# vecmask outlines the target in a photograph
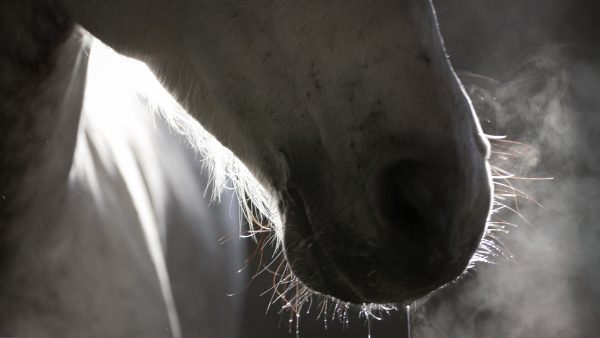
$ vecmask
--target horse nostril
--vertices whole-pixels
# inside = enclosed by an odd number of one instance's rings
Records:
[[[378,201],[380,220],[385,229],[384,233],[393,233],[416,245],[423,245],[437,237],[442,229],[442,224],[436,224],[444,221],[437,217],[433,217],[431,213],[444,214],[440,210],[446,207],[440,200],[440,194],[436,193],[439,189],[440,182],[432,173],[432,169],[416,161],[401,161],[394,164],[384,171],[379,178]]]
[[[385,201],[382,212],[389,225],[395,227],[401,227],[408,236],[416,239],[424,235],[426,231],[424,228],[425,220],[414,199],[414,196],[409,196],[399,179],[395,178],[383,191],[382,197]]]

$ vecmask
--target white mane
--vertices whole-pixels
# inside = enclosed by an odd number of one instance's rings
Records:
[[[179,134],[183,135],[190,145],[198,154],[198,159],[202,164],[203,170],[209,170],[210,176],[210,186],[206,188],[213,202],[219,202],[222,193],[225,189],[234,191],[240,203],[242,211],[250,226],[252,236],[257,232],[269,231],[274,230],[279,239],[282,234],[282,227],[275,203],[271,196],[236,156],[205,129],[166,91],[148,67],[142,62],[119,54],[98,40],[95,40],[92,47],[93,58],[91,62],[98,62],[110,67],[115,73],[120,75],[127,86],[149,109],[148,114],[158,114],[167,121],[171,129]],[[106,86],[112,85],[107,82]]]

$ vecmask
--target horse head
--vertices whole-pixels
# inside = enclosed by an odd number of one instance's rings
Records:
[[[277,199],[281,220],[280,236],[289,267],[302,282],[316,291],[353,303],[406,303],[423,296],[457,278],[466,269],[482,238],[491,204],[490,170],[487,162],[489,147],[464,91],[446,55],[430,1],[406,0],[257,1],[253,2],[201,0],[173,1],[157,0],[63,1],[67,10],[77,22],[117,50],[146,61],[169,90],[222,143],[233,151]]]

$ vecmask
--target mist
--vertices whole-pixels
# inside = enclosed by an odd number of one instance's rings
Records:
[[[504,208],[494,215],[495,219],[511,223],[498,238],[504,254],[490,258],[495,264],[480,264],[471,275],[417,305],[413,337],[595,337],[600,330],[600,218],[600,47],[594,16],[600,13],[594,1],[531,0],[527,1],[491,1],[440,0],[435,2],[450,57],[472,99],[486,133],[506,136],[506,141],[495,142],[492,164],[513,173],[517,178],[508,181],[536,201],[523,197],[500,201],[513,209]]]

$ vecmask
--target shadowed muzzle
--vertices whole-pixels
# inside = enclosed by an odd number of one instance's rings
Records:
[[[422,297],[457,278],[465,270],[478,246],[485,229],[491,196],[488,174],[484,159],[476,153],[479,160],[459,161],[453,156],[438,156],[435,160],[407,159],[382,160],[369,167],[372,172],[365,177],[357,176],[350,188],[333,192],[328,186],[341,186],[340,182],[333,178],[334,184],[325,185],[319,177],[332,178],[322,173],[330,172],[329,168],[321,167],[311,174],[294,176],[294,166],[283,200],[289,201],[280,207],[285,217],[284,246],[289,265],[299,279],[313,290],[353,303],[407,303]]]

